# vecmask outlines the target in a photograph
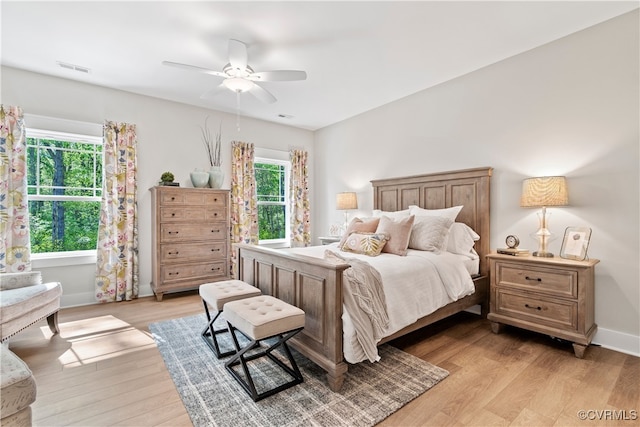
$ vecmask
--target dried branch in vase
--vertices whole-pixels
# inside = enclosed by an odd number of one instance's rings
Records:
[[[207,121],[209,117],[205,118],[205,126],[201,128],[203,143],[205,146],[210,164],[212,166],[221,166],[221,123],[220,121],[219,130],[215,135],[215,141],[212,136],[210,131],[207,126]]]

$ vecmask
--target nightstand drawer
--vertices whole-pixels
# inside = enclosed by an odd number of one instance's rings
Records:
[[[524,293],[513,292],[503,289],[499,289],[497,293],[496,313],[519,319],[532,321],[536,323],[557,327],[565,329],[569,328],[573,330],[577,330],[577,312],[578,306],[576,301],[570,301],[541,297]]]
[[[537,267],[519,264],[511,264],[507,262],[500,262],[496,264],[496,282],[497,286],[506,286],[535,292],[537,293],[577,298],[577,292],[578,275],[577,271],[569,269],[565,269]]]

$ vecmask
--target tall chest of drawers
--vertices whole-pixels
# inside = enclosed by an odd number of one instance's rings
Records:
[[[158,301],[162,301],[163,293],[193,289],[204,283],[229,279],[230,257],[230,242],[229,190],[219,190],[158,186],[151,188],[152,200],[152,288]]]
[[[499,333],[505,324],[545,334],[572,342],[575,356],[581,358],[597,329],[595,322],[594,269],[599,260],[574,261],[560,258],[520,257],[498,254],[488,254],[490,269],[490,311],[487,317],[491,322],[493,332]]]

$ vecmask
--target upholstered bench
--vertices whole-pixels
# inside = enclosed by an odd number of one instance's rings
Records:
[[[11,351],[8,348],[6,344],[0,344],[0,412],[1,416],[0,425],[7,426],[15,426],[19,427],[32,425],[31,403],[35,402],[36,396],[36,383],[31,371],[26,364]]]
[[[303,382],[302,375],[286,342],[305,327],[305,314],[303,310],[271,296],[264,295],[231,302],[224,304],[224,311],[237,353],[225,363],[225,367],[255,401],[257,401]],[[274,362],[293,379],[264,391],[258,392],[247,362],[258,359],[267,357]],[[291,365],[287,366],[277,355],[271,353],[280,347]],[[250,342],[242,348],[236,335],[236,330],[241,332]],[[273,338],[275,342],[271,345],[271,340],[266,348],[262,347],[260,342]],[[238,365],[242,366],[244,377],[233,368]],[[261,350],[255,351],[256,347],[261,347]]]
[[[245,298],[261,295],[261,291],[257,288],[239,280],[228,280],[218,282],[202,284],[199,288],[199,293],[203,303],[207,320],[207,325],[201,333],[202,337],[218,358],[225,357],[235,353],[235,350],[221,351],[219,343],[216,335],[227,332],[227,328],[215,330],[214,323],[223,312],[224,305],[229,302],[239,300]],[[216,315],[212,317],[208,308],[211,307],[217,311]]]

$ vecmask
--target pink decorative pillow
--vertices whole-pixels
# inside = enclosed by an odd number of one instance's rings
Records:
[[[376,256],[380,254],[384,247],[388,239],[388,235],[381,233],[364,233],[352,232],[346,239],[344,245],[340,247],[342,251],[349,252],[371,256]]]
[[[402,256],[406,256],[410,236],[415,217],[412,215],[406,218],[394,220],[385,216],[380,217],[380,222],[376,230],[376,233],[384,233],[389,236],[389,240],[382,250],[382,252],[395,254]]]
[[[378,218],[372,218],[365,221],[361,219],[356,217],[351,222],[348,226],[339,244],[340,249],[344,244],[346,239],[351,233],[355,232],[374,233],[378,226],[380,219]]]

